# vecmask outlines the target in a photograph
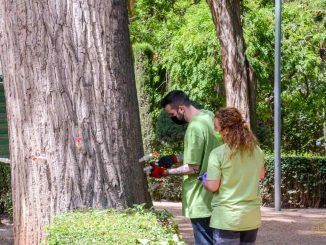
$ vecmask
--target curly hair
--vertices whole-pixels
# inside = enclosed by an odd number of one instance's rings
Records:
[[[231,151],[230,158],[231,158],[240,150],[241,153],[245,151],[252,152],[257,144],[257,140],[255,136],[250,129],[249,125],[243,118],[241,114],[238,109],[231,107],[223,108],[216,112],[214,117],[218,119],[220,125],[221,131],[227,129],[228,133],[223,137],[226,144],[230,147]]]

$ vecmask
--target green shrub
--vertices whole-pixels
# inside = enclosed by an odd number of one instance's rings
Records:
[[[10,166],[5,164],[1,164],[0,162],[0,214],[7,213],[12,214],[12,207],[11,188],[11,173]]]
[[[326,208],[326,157],[312,157],[290,156],[285,156],[281,158],[281,178],[282,206],[286,208],[301,208],[305,207],[320,208]],[[274,160],[272,156],[268,156],[266,159],[266,176],[262,186],[262,199],[264,205],[274,205]]]
[[[166,112],[162,110],[159,115],[157,119],[156,126],[156,136],[159,141],[163,143],[163,145],[169,145],[172,149],[175,148],[180,148],[180,147],[183,143],[183,141],[187,125],[178,125],[172,122],[172,121]]]
[[[153,81],[152,71],[152,67],[153,51],[151,46],[145,43],[139,43],[133,45],[134,66],[135,72],[135,76],[136,84],[140,118],[143,144],[145,150],[150,150],[154,140],[155,136],[153,129],[154,124],[151,112],[152,92],[150,89],[150,87]]]
[[[163,200],[161,199],[172,201],[180,201],[182,197],[182,176],[169,176],[160,180],[160,187],[156,189],[152,192],[152,198],[155,200]],[[153,180],[150,180],[150,185],[154,185]]]
[[[47,244],[105,244],[161,244],[165,242],[167,244],[186,244],[179,238],[177,225],[171,219],[172,215],[165,211],[145,210],[141,204],[134,208],[121,211],[113,210],[115,209],[98,210],[76,211],[63,214],[55,218],[53,223],[47,229]]]

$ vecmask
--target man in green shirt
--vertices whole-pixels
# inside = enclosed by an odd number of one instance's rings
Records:
[[[208,158],[211,151],[222,143],[221,136],[214,131],[214,126],[213,121],[214,115],[212,112],[198,109],[192,105],[188,97],[184,92],[176,90],[168,93],[161,103],[162,107],[170,116],[173,121],[178,124],[188,124],[184,139],[184,147],[183,164],[181,167],[165,169],[162,173],[163,176],[172,175],[183,175],[183,190],[182,201],[183,215],[191,219],[196,244],[212,244],[212,232],[209,226],[211,213],[211,206],[212,194],[205,189],[197,177],[207,171]]]

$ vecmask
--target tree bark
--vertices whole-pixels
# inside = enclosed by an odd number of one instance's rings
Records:
[[[132,62],[128,28],[127,1],[109,0],[54,0],[16,1],[0,0],[0,46],[10,137],[10,157],[12,168],[12,183],[14,210],[14,230],[15,244],[37,244],[45,238],[44,228],[52,219],[55,214],[78,208],[123,208],[139,203],[151,203],[144,174],[138,160],[143,154],[137,98]]]
[[[250,124],[252,129],[256,130],[256,79],[253,70],[245,56],[245,46],[240,17],[240,0],[207,0],[210,7],[213,19],[217,32],[220,43],[222,55],[222,61],[223,77],[226,93],[226,105],[238,108],[242,113],[244,117]]]

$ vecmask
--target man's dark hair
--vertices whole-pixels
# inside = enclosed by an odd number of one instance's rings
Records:
[[[170,92],[162,99],[161,104],[162,108],[164,108],[168,105],[170,105],[174,108],[180,105],[184,105],[187,106],[191,105],[191,100],[190,102],[189,98],[183,91],[179,90],[175,90]]]

